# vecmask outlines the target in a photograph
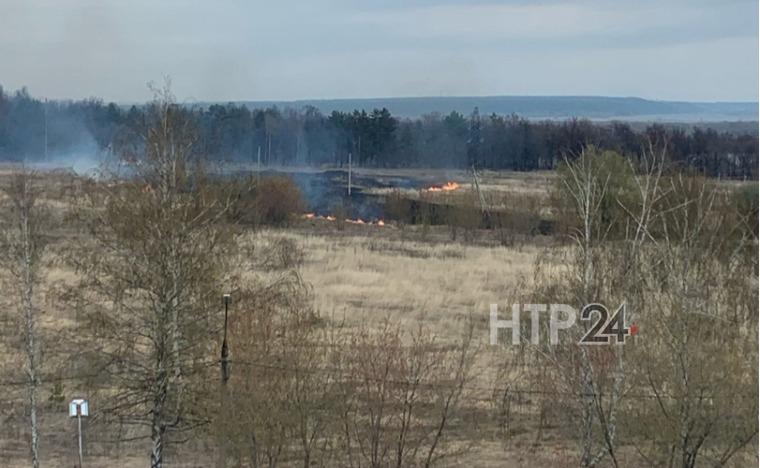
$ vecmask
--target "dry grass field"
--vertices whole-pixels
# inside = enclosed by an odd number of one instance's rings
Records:
[[[398,319],[410,325],[421,321],[432,327],[444,338],[459,326],[462,319],[470,314],[487,317],[489,303],[504,299],[503,294],[522,281],[529,280],[535,258],[541,247],[534,245],[514,247],[495,247],[475,246],[449,242],[424,242],[416,240],[388,239],[380,232],[395,229],[391,227],[366,227],[367,235],[356,232],[335,235],[313,234],[303,230],[295,231],[269,230],[250,235],[252,242],[264,249],[273,240],[287,238],[292,240],[305,251],[305,258],[300,270],[303,277],[312,287],[315,307],[323,313],[352,322],[376,321],[386,318]]]
[[[497,411],[492,394],[501,360],[509,358],[502,351],[489,350],[488,323],[489,304],[497,302],[503,304],[516,294],[530,289],[536,260],[547,248],[544,241],[509,247],[489,246],[449,241],[445,232],[429,234],[423,239],[414,229],[401,232],[395,227],[359,226],[349,231],[326,232],[302,226],[295,229],[266,230],[248,235],[246,240],[262,251],[285,237],[304,249],[305,256],[299,271],[312,290],[314,305],[320,313],[349,327],[364,325],[375,327],[384,320],[398,321],[410,331],[421,325],[433,331],[440,342],[452,341],[459,337],[469,319],[475,321],[475,341],[480,350],[472,380],[468,385],[473,389],[466,405],[478,423],[464,430],[464,434],[477,442],[464,456],[446,461],[443,466],[459,467],[482,466],[520,467],[543,466],[576,467],[575,443],[549,429],[536,438],[534,402],[524,401],[521,426],[507,442],[497,427]]]
[[[538,431],[537,399],[528,397],[516,403],[509,437],[505,437],[493,396],[500,362],[510,357],[488,347],[488,315],[490,303],[504,304],[532,289],[536,262],[550,248],[565,245],[556,237],[534,236],[503,246],[494,241],[488,233],[478,232],[472,238],[453,241],[446,226],[340,225],[326,221],[300,219],[291,226],[244,231],[240,237],[242,274],[246,282],[267,283],[289,270],[276,263],[290,263],[308,285],[312,307],[327,320],[352,328],[378,326],[383,320],[392,320],[410,331],[421,325],[433,332],[440,343],[454,342],[471,318],[474,323],[474,343],[480,350],[464,407],[470,425],[452,428],[457,437],[473,445],[463,456],[447,460],[443,466],[577,466],[577,443],[557,426],[554,414],[540,415],[549,422]],[[67,418],[65,402],[84,388],[84,380],[68,379],[64,376],[84,371],[71,362],[62,362],[60,356],[67,356],[79,326],[76,314],[64,308],[58,297],[77,280],[77,274],[62,259],[71,253],[75,234],[64,221],[55,231],[51,258],[45,263],[42,326],[52,342],[46,357],[49,367],[62,369],[62,386],[43,383],[42,453],[45,466],[72,466],[76,463],[73,419]],[[0,344],[3,397],[0,401],[0,459],[5,467],[25,466],[28,429],[24,417],[24,387],[14,383],[22,378],[20,355],[7,338]],[[138,441],[117,441],[134,435],[102,424],[96,416],[86,423],[87,466],[118,467],[145,466],[148,444]],[[510,196],[547,200],[553,174],[483,173],[481,187],[488,196],[509,200]],[[213,465],[213,442],[200,438],[171,449],[167,456],[167,467],[204,467]],[[44,202],[61,215],[69,209],[65,196],[68,188],[81,183],[69,175],[49,175],[48,194]],[[619,457],[625,466],[644,466],[632,447],[621,447]],[[286,245],[288,259],[269,258],[279,245]],[[3,294],[2,307],[11,314],[14,306],[10,296]],[[5,337],[12,337],[16,332],[5,315]],[[734,459],[739,463],[757,461],[749,455]],[[97,394],[92,403],[97,415]],[[464,184],[466,173],[458,174]]]
[[[466,245],[444,241],[429,241],[395,238],[399,233],[378,232],[381,228],[368,226],[340,233],[311,232],[309,228],[271,229],[245,235],[243,241],[254,244],[256,250],[264,251],[272,242],[285,238],[292,240],[305,252],[299,272],[312,290],[314,308],[332,320],[345,322],[348,327],[377,323],[385,319],[397,320],[410,330],[421,324],[432,329],[442,343],[452,339],[462,330],[466,318],[471,316],[477,324],[476,344],[487,351],[488,335],[488,306],[491,302],[506,301],[505,294],[520,285],[529,284],[535,259],[544,247],[532,245],[507,248]],[[537,463],[558,466],[574,466],[571,441],[547,440],[552,449],[540,448],[529,435],[506,447],[491,422],[487,422],[471,436],[481,439],[466,456],[446,462],[446,466],[501,466],[510,467],[533,466]],[[104,428],[94,420],[86,425],[89,466],[135,467],[144,466],[145,457],[131,454],[148,452],[147,445],[134,442],[115,443],[112,428]],[[50,466],[72,466],[76,464],[75,425],[67,416],[65,404],[48,402],[43,406],[47,415],[42,421],[44,432],[43,452]],[[23,401],[22,388],[6,393],[3,414],[5,423],[0,448],[8,467],[27,466],[24,455],[27,432],[20,406]],[[488,389],[495,383],[495,355],[483,352],[471,386],[482,389],[472,393],[472,411],[487,421],[492,410]],[[204,467],[213,465],[213,457],[207,456],[209,448],[196,441],[168,453],[169,467]],[[47,311],[44,326],[50,331],[66,330],[74,334],[77,327],[75,317],[63,310],[55,308],[56,301],[51,299],[51,308]],[[50,265],[47,272],[47,280],[58,287],[71,283],[76,276],[74,272],[59,265]],[[278,273],[254,271],[250,273],[251,280],[266,281]],[[65,387],[66,396],[76,391],[76,383]],[[415,233],[405,232],[405,236],[415,238]],[[45,393],[50,394],[53,389],[46,385]],[[4,366],[12,367],[15,359]]]
[[[249,281],[267,283],[285,271],[261,267],[258,255],[267,255],[274,245],[286,238],[302,253],[296,269],[309,287],[313,307],[320,315],[351,328],[362,325],[374,327],[384,320],[396,321],[410,330],[421,325],[433,332],[439,342],[445,343],[459,336],[470,318],[476,323],[475,340],[477,346],[486,350],[488,304],[506,300],[505,294],[530,282],[535,259],[546,246],[539,243],[522,243],[509,247],[494,246],[491,242],[451,242],[446,227],[395,226],[349,225],[338,229],[334,223],[304,221],[291,227],[245,232],[240,239],[242,252],[253,252],[253,258],[242,259],[252,267],[244,273]],[[64,260],[81,241],[75,241],[75,230],[64,222],[52,234],[55,238],[44,272],[42,328],[51,340],[51,351],[45,354],[48,367],[62,369],[63,375],[81,372],[73,362],[66,362],[58,357],[67,353],[80,325],[74,312],[65,308],[57,297],[75,285],[78,275]],[[84,382],[64,379],[61,387],[43,383],[42,451],[45,461],[53,466],[76,465],[75,424],[67,415],[66,401],[74,394],[80,394]],[[85,423],[87,457],[89,466],[143,466],[145,457],[131,455],[146,452],[147,446],[140,442],[117,442],[118,436],[111,427],[102,426],[97,417]],[[6,382],[2,407],[3,429],[0,433],[0,454],[6,467],[25,466],[25,452],[28,429],[24,421],[24,394],[22,385]],[[68,195],[82,183],[69,173],[44,174],[48,183],[42,202],[64,220],[71,207]],[[506,450],[487,423],[477,437],[482,440],[463,460],[451,461],[459,466],[500,464]],[[488,389],[494,384],[493,357],[486,352],[480,355],[473,385],[482,389],[473,393],[475,410],[486,414],[491,410]],[[169,466],[195,467],[208,466],[213,461],[204,457],[210,449],[201,440],[184,445],[169,454]],[[21,380],[20,368],[21,356],[13,347],[11,340],[2,340],[3,372],[12,380]],[[531,185],[513,175],[489,174],[486,179],[490,190],[519,191]],[[540,454],[556,464],[564,450],[559,443],[556,448]],[[13,304],[7,295],[3,297],[3,307],[12,312]],[[537,191],[545,191],[545,178],[537,177]],[[523,466],[518,455],[508,466]],[[7,178],[13,170],[4,169],[0,177]]]

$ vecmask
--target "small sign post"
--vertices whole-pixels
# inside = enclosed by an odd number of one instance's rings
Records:
[[[83,468],[83,456],[82,433],[82,429],[81,418],[89,416],[89,412],[88,401],[83,399],[73,399],[69,405],[69,417],[77,417],[78,435],[78,446],[79,468]]]

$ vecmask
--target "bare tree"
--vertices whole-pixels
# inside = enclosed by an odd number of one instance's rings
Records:
[[[740,450],[756,438],[757,432],[757,304],[757,273],[755,253],[748,255],[747,245],[757,245],[757,238],[748,237],[742,226],[747,220],[731,216],[732,202],[714,181],[677,174],[660,183],[655,222],[650,226],[655,240],[645,251],[644,261],[647,266],[640,278],[648,293],[642,319],[647,327],[647,346],[634,348],[639,367],[636,372],[654,397],[628,411],[648,425],[657,424],[656,434],[646,434],[652,443],[642,445],[639,451],[648,462],[691,468],[703,457],[713,466],[723,466]],[[634,434],[642,427],[634,427]]]
[[[572,161],[566,160],[560,171],[559,188],[570,223],[573,248],[560,251],[563,267],[555,271],[538,273],[539,293],[545,295],[546,302],[578,304],[579,309],[590,303],[625,304],[628,310],[641,306],[630,293],[639,286],[640,251],[647,238],[655,190],[662,172],[662,153],[649,148],[642,156],[644,163],[640,175],[635,177],[636,169],[615,153],[599,151],[588,146]],[[624,394],[626,369],[625,348],[621,346],[590,347],[577,344],[591,326],[583,321],[583,325],[565,334],[558,345],[530,346],[542,369],[547,364],[553,368],[550,374],[542,373],[540,377],[544,384],[548,379],[562,393],[579,397],[570,399],[568,407],[570,419],[578,421],[582,466],[595,466],[606,456],[615,467],[619,465],[617,449],[619,403]]]
[[[232,230],[223,228],[221,221],[230,205],[229,198],[220,194],[206,177],[201,160],[194,151],[197,138],[192,119],[187,110],[175,103],[168,86],[156,91],[156,99],[147,108],[143,121],[135,130],[138,144],[121,149],[129,179],[99,184],[88,196],[90,207],[84,214],[92,241],[89,253],[75,260],[83,276],[80,298],[91,333],[93,358],[102,365],[105,387],[115,389],[109,404],[104,405],[104,413],[125,423],[147,428],[151,442],[150,463],[153,468],[163,467],[166,446],[171,442],[170,434],[176,434],[176,441],[184,440],[189,430],[207,423],[207,418],[196,403],[206,388],[204,384],[217,353],[213,349],[222,322],[219,317],[219,296],[229,278],[226,254],[234,239]]]
[[[37,468],[40,462],[39,443],[40,435],[38,419],[38,395],[41,384],[41,338],[39,312],[36,295],[41,281],[40,267],[48,243],[49,213],[39,201],[40,189],[34,174],[23,168],[11,175],[10,182],[2,188],[5,198],[0,224],[2,228],[0,240],[0,266],[8,273],[10,285],[18,304],[19,320],[25,358],[26,388],[29,407],[29,421],[31,433],[31,442],[30,446],[32,466]]]
[[[575,221],[574,248],[560,252],[561,266],[541,272],[538,279],[539,292],[549,302],[627,304],[627,311],[645,331],[645,344],[629,338],[627,346],[579,347],[578,339],[588,328],[566,333],[558,346],[532,346],[537,363],[553,366],[548,377],[560,395],[574,396],[561,401],[567,416],[578,421],[582,466],[598,465],[606,456],[614,466],[622,464],[619,451],[622,436],[650,464],[693,467],[699,457],[716,466],[724,465],[756,437],[758,421],[737,408],[737,402],[756,413],[757,345],[757,262],[751,247],[757,245],[756,231],[747,227],[756,224],[757,210],[739,213],[728,188],[716,182],[668,170],[666,151],[649,146],[624,181],[614,181],[617,173],[604,169],[604,157],[587,151],[560,171],[560,179]]]
[[[578,221],[578,228],[572,233],[576,246],[576,257],[571,267],[574,277],[569,290],[574,292],[573,302],[582,306],[601,301],[601,251],[612,224],[607,220],[603,221],[603,209],[609,201],[611,188],[611,170],[605,167],[602,157],[592,148],[586,148],[574,162],[565,161],[566,175],[561,180],[565,191],[569,196]],[[581,466],[595,466],[605,453],[611,457],[613,464],[617,466],[614,447],[614,404],[619,396],[620,382],[616,380],[607,410],[601,398],[602,390],[598,384],[603,377],[599,373],[610,369],[594,365],[600,361],[599,351],[576,345],[579,336],[573,336],[569,348],[565,345],[561,350],[549,349],[549,354],[561,373],[572,382],[570,386],[580,395],[581,411],[580,431],[581,435]],[[602,447],[595,448],[594,426],[598,423],[602,433]],[[623,357],[619,356],[616,375],[622,376]],[[569,363],[565,358],[573,355]],[[585,325],[583,332],[588,331]]]

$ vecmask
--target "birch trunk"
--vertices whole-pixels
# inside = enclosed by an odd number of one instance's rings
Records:
[[[26,389],[26,394],[29,405],[30,443],[30,454],[33,468],[39,468],[39,458],[38,389],[40,385],[39,331],[37,321],[37,313],[34,303],[35,286],[38,282],[38,264],[45,246],[41,225],[44,213],[36,204],[36,195],[32,188],[32,174],[22,169],[12,177],[9,185],[3,189],[11,203],[10,216],[4,220],[6,228],[2,234],[2,267],[8,272],[18,294],[20,322],[22,333]]]

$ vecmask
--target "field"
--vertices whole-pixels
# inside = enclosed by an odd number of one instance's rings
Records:
[[[422,326],[443,346],[454,345],[471,322],[474,348],[478,350],[457,416],[451,423],[449,445],[467,447],[461,454],[444,459],[439,466],[578,466],[578,447],[562,402],[551,401],[560,393],[546,382],[539,388],[534,371],[525,374],[519,365],[505,370],[504,365],[522,356],[513,349],[489,346],[489,304],[507,304],[515,298],[529,298],[540,286],[536,268],[558,272],[568,269],[561,256],[572,248],[565,231],[557,225],[550,199],[556,173],[499,173],[480,174],[479,187],[489,211],[503,213],[503,224],[483,227],[484,219],[463,219],[451,214],[452,221],[413,223],[387,219],[381,213],[358,222],[354,212],[333,221],[325,219],[334,203],[321,201],[314,218],[299,212],[286,226],[244,226],[237,236],[242,284],[269,284],[295,271],[306,285],[309,306],[326,322],[346,330],[379,329],[387,321],[408,332]],[[143,429],[128,428],[100,416],[97,399],[107,396],[110,390],[94,384],[86,377],[88,364],[77,362],[86,324],[66,300],[67,290],[75,288],[80,277],[70,260],[92,244],[68,213],[79,203],[74,195],[88,184],[71,173],[41,173],[45,188],[41,203],[53,211],[58,224],[49,234],[52,242],[44,264],[39,299],[42,328],[48,348],[44,355],[45,372],[41,388],[41,452],[46,466],[70,466],[76,464],[75,420],[68,418],[66,404],[73,396],[89,396],[94,414],[85,424],[86,466],[144,466],[150,447]],[[427,200],[430,205],[463,206],[478,213],[477,197],[471,175],[465,172],[383,171],[363,170],[357,180],[374,182],[354,187],[356,200],[402,194],[407,200]],[[4,466],[26,466],[28,430],[26,420],[21,351],[13,337],[19,333],[12,318],[15,308],[11,294],[3,295],[3,308],[7,310],[2,351],[4,397],[1,404],[0,454]],[[167,449],[166,465],[180,467],[212,466],[216,457],[214,436],[202,431],[182,443]],[[633,443],[623,443],[617,456],[621,466],[646,466]],[[736,466],[758,463],[753,443],[731,460]],[[446,194],[425,189],[456,181],[461,187]],[[506,383],[516,389],[506,411],[500,390]],[[393,188],[399,180],[415,180],[421,187]],[[553,222],[550,233],[537,232],[540,222]],[[5,182],[10,176],[10,168],[0,173]],[[230,315],[240,314],[233,301]],[[351,206],[361,214],[362,206]]]

